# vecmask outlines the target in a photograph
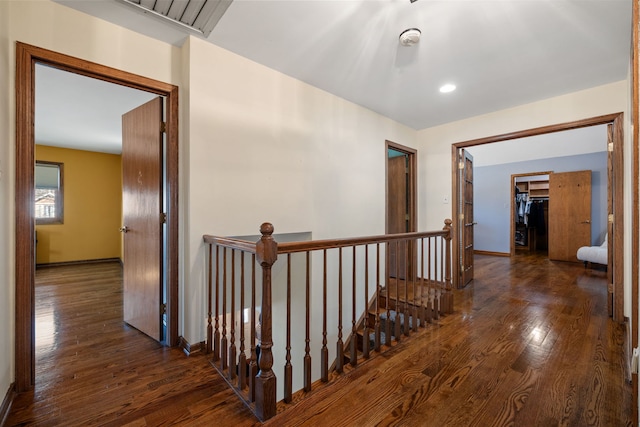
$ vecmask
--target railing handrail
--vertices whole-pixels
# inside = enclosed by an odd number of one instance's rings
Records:
[[[262,422],[276,415],[276,376],[274,371],[273,334],[272,267],[281,254],[286,254],[287,281],[286,312],[286,360],[284,378],[285,402],[290,403],[292,398],[291,323],[292,282],[290,253],[306,253],[305,310],[305,358],[304,363],[305,391],[311,391],[310,323],[310,286],[311,282],[310,251],[324,251],[321,269],[323,275],[322,318],[321,381],[328,382],[329,351],[327,347],[327,252],[331,249],[338,249],[338,296],[337,311],[338,315],[335,372],[342,373],[345,355],[345,345],[349,346],[349,363],[356,367],[358,359],[358,325],[363,324],[363,357],[368,358],[371,330],[375,334],[373,348],[378,352],[384,335],[386,346],[391,346],[392,334],[397,343],[403,333],[407,337],[418,326],[439,318],[439,313],[453,312],[453,299],[451,293],[451,259],[452,221],[446,218],[443,230],[358,237],[278,243],[273,238],[274,226],[264,222],[260,228],[261,237],[256,243],[236,238],[204,235],[202,240],[209,245],[208,280],[207,352],[213,351],[216,368],[227,377],[229,384],[238,392],[247,385],[245,379],[249,380],[247,402],[253,402],[255,413]],[[250,340],[251,354],[248,367],[246,361],[244,326],[240,336],[240,355],[238,361],[234,319],[230,323],[230,334],[226,330],[228,313],[236,313],[235,296],[240,293],[240,324],[244,325],[245,290],[245,257],[252,253],[251,280],[251,329]],[[352,247],[351,284],[351,328],[348,320],[343,323],[343,283],[344,275],[342,254],[345,247]],[[387,293],[382,297],[380,253],[386,251],[386,269],[390,268],[390,251],[395,248],[395,303],[390,303],[392,295]],[[363,310],[357,309],[357,259],[356,250],[357,246],[364,246],[364,279]],[[421,273],[411,278],[408,268],[410,247],[416,250],[416,255],[420,243]],[[256,324],[256,261],[262,271],[260,319]],[[369,305],[375,303],[373,326],[369,320],[360,321],[358,311],[367,312],[361,319],[369,319]],[[240,251],[240,279],[236,280],[236,251]],[[370,272],[376,276],[374,294],[369,293]],[[398,256],[404,257],[404,276],[399,275]],[[370,245],[375,245],[375,264],[370,267]],[[405,281],[403,301],[399,292],[401,279]],[[386,302],[383,311],[379,310],[381,298]],[[215,310],[215,331],[211,320]],[[401,318],[407,319],[401,332]],[[409,298],[409,281],[413,289]],[[381,244],[391,244],[385,250]],[[427,239],[426,253],[423,239]],[[343,342],[343,331],[348,339]],[[399,256],[401,245],[405,250]],[[220,317],[222,321],[221,333],[219,326]],[[394,327],[393,334],[390,328],[393,321]],[[383,318],[385,330],[381,330]],[[425,253],[427,274],[425,276]]]
[[[439,236],[446,237],[450,231],[446,230],[419,232],[415,232],[391,234],[362,237],[355,237],[331,239],[278,243],[277,248],[277,254],[283,254],[330,249],[344,247],[358,246],[376,243],[386,243],[401,240],[408,240]],[[250,253],[255,253],[256,243],[247,240],[209,235],[203,235],[204,243],[218,245],[218,246],[241,250]]]

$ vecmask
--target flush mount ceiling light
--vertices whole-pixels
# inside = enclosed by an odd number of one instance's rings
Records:
[[[401,33],[399,37],[400,43],[403,46],[410,46],[414,45],[418,43],[420,38],[421,32],[418,28],[409,28]]]
[[[456,85],[448,83],[440,87],[439,91],[442,93],[448,93],[452,92],[456,90]]]

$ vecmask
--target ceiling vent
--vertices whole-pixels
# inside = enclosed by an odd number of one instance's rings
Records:
[[[139,11],[162,20],[178,26],[187,31],[208,37],[215,26],[222,17],[233,0],[118,0],[121,2],[134,7]]]

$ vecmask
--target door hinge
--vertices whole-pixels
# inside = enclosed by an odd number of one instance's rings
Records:
[[[161,223],[166,224],[167,220],[167,214],[165,213],[161,213]]]
[[[459,218],[460,220],[464,220],[464,215],[462,212],[460,215],[459,213]]]
[[[160,127],[160,132],[165,133],[166,133],[166,122],[161,122]]]
[[[163,315],[167,313],[167,307],[166,303],[162,303],[160,307],[161,311],[161,315],[162,313]]]
[[[613,223],[614,221],[614,216],[613,214],[609,214],[608,217],[608,221],[609,223]]]
[[[632,352],[631,365],[631,372],[632,374],[636,374],[638,373],[639,357],[639,352],[638,347],[634,348]]]
[[[614,146],[613,142],[609,142],[608,145],[608,150],[609,152],[613,152],[614,150]]]
[[[410,215],[408,214],[405,215],[405,220],[409,221],[410,219]]]
[[[458,164],[458,168],[461,170],[464,169],[464,162],[462,161],[461,160]]]

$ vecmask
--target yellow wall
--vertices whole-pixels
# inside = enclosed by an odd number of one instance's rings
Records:
[[[121,199],[122,191],[121,168],[121,156],[117,155],[36,145],[36,159],[64,163],[63,173],[64,197],[64,224],[37,225],[37,255],[36,262],[40,264],[112,258],[121,258],[121,236],[118,230],[121,223]]]

